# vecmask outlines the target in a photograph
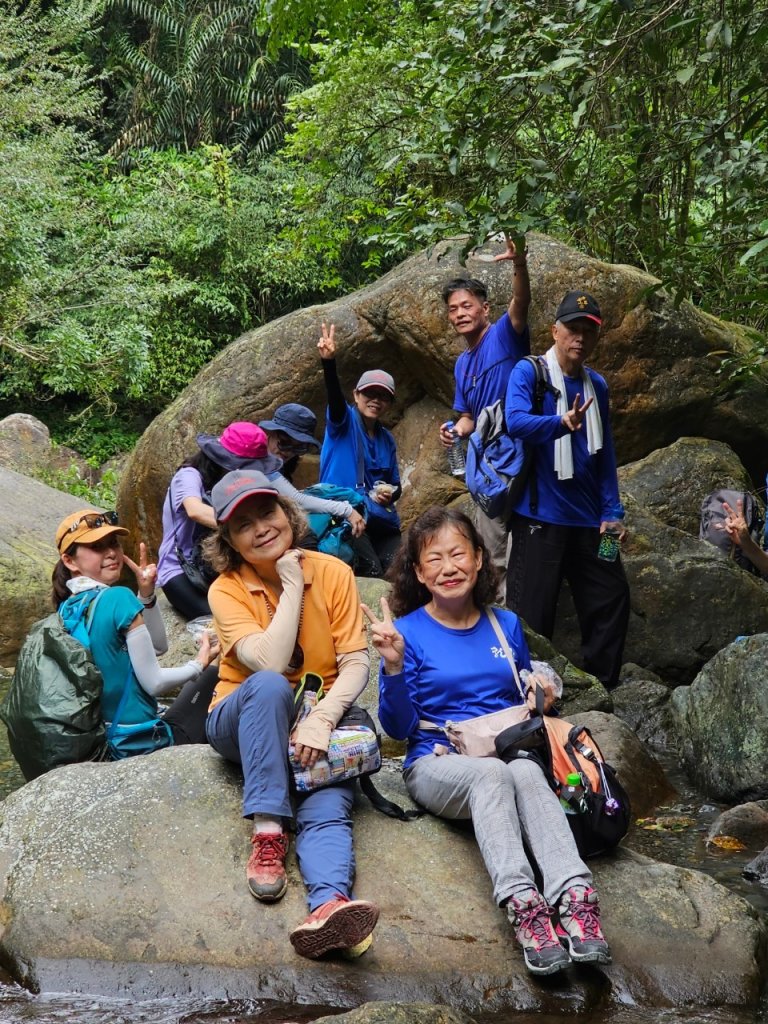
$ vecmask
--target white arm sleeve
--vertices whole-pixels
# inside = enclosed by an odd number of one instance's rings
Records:
[[[297,489],[282,475],[278,474],[269,480],[270,482],[280,494],[291,499],[307,512],[314,512],[326,514],[346,519],[354,510],[349,502],[326,499],[310,495]]]
[[[156,654],[161,655],[166,653],[168,649],[168,641],[165,626],[159,606],[156,604],[151,607],[145,605],[142,613],[144,624],[147,628]]]
[[[142,625],[128,631],[126,635],[126,644],[134,673],[143,690],[153,697],[160,696],[200,675],[204,668],[198,660],[191,660],[182,666],[166,668],[159,666],[150,634],[146,626]]]

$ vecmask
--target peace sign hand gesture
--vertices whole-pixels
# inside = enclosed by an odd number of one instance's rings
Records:
[[[145,542],[140,542],[139,549],[140,556],[138,565],[127,555],[123,556],[124,562],[136,577],[138,593],[143,599],[149,599],[154,595],[157,575],[157,564],[147,562],[147,548]]]
[[[331,323],[330,330],[324,321],[321,326],[321,337],[317,344],[319,354],[322,360],[327,360],[334,359],[336,354],[335,333],[335,325]]]
[[[403,670],[405,644],[403,636],[397,631],[393,624],[391,612],[386,598],[381,598],[381,609],[382,617],[380,621],[367,605],[362,604],[362,609],[370,624],[371,638],[373,644],[383,660],[385,674],[390,675],[400,674]]]

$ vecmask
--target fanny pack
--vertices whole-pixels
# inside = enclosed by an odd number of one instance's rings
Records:
[[[304,768],[295,759],[295,746],[289,739],[288,754],[294,787],[298,793],[306,793],[342,781],[376,773],[381,767],[380,743],[373,720],[366,710],[353,704],[332,731],[327,752],[321,755],[313,766]],[[312,672],[305,674],[296,690],[294,701],[295,711],[294,726],[305,719],[323,696],[323,678]]]
[[[513,655],[493,609],[488,606],[486,613],[508,661],[521,699],[521,704],[459,722],[448,719],[443,727],[421,719],[418,724],[420,729],[442,731],[447,737],[453,748],[460,754],[476,757],[497,757],[496,738],[509,729],[526,723],[530,718],[530,711],[526,704],[526,693],[519,676]]]

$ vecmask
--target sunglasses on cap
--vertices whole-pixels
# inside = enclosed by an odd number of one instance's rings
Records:
[[[104,526],[118,526],[118,514],[115,510],[102,513],[84,514],[67,529],[66,533],[75,533],[80,527],[83,522],[90,528],[95,529]]]

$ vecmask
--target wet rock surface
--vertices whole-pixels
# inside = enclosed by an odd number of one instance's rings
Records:
[[[356,814],[357,894],[378,901],[382,914],[372,950],[358,961],[309,962],[294,956],[287,934],[305,914],[303,891],[293,853],[289,854],[289,892],[280,904],[268,907],[252,900],[244,882],[250,824],[240,818],[241,788],[238,773],[205,747],[181,747],[121,763],[64,767],[24,787],[3,803],[0,831],[0,955],[17,978],[35,987],[159,995],[194,991],[346,1006],[373,1000],[444,1002],[470,1013],[508,1008],[574,1013],[611,1000],[647,1004],[755,1004],[760,989],[765,935],[763,926],[746,903],[700,873],[655,862],[628,851],[592,862],[615,963],[604,970],[572,969],[544,986],[531,979],[513,942],[505,914],[493,905],[490,884],[471,833],[429,817],[405,825],[382,817],[361,801]],[[385,771],[376,780],[386,795],[408,803],[399,775]]]

